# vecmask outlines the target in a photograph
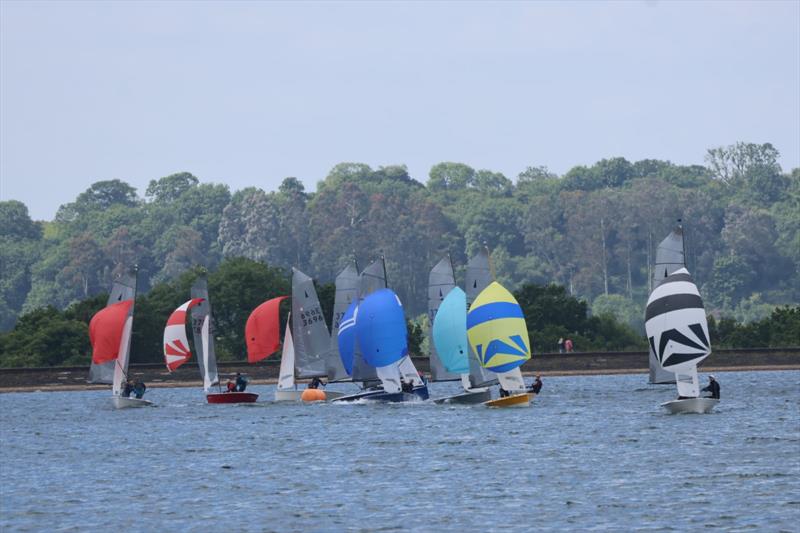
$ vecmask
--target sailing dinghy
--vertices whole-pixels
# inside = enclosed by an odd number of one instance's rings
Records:
[[[678,399],[661,404],[671,414],[686,413],[708,413],[719,403],[718,399],[701,397],[698,382],[697,365],[711,353],[706,314],[701,296],[687,269],[680,268],[665,278],[653,291],[648,300],[645,319],[645,327],[650,347],[662,369],[674,374],[678,392]]]
[[[463,290],[455,286],[455,278],[450,257],[445,257],[432,270],[429,280],[429,314],[432,323],[430,331],[432,380],[443,381],[453,376],[461,381],[463,392],[458,394],[434,400],[439,403],[478,404],[491,399],[491,392],[488,386],[473,388],[472,383],[486,381],[483,371],[472,373],[471,370],[481,368],[475,364],[470,365],[471,353],[467,336],[467,296]],[[478,284],[475,278],[474,284],[477,289]],[[440,372],[439,366],[444,367]]]
[[[529,337],[522,309],[511,293],[495,280],[480,293],[470,307],[467,317],[467,331],[469,343],[482,367],[496,374],[502,388],[509,394],[483,403],[487,406],[496,407],[529,406],[531,397],[526,390],[519,367],[531,358]]]
[[[191,299],[180,306],[170,315],[165,328],[163,341],[166,366],[171,373],[191,358],[191,351],[186,334],[186,316],[191,312],[191,323],[195,350],[198,354],[198,363],[203,381],[203,387],[208,403],[253,403],[258,398],[258,394],[246,392],[223,392],[220,387],[212,332],[211,307],[208,296],[207,281],[204,277],[199,277],[191,288]],[[213,392],[211,386],[218,385],[218,392]]]
[[[94,383],[112,383],[112,405],[117,408],[143,407],[153,405],[151,401],[122,395],[123,383],[127,382],[136,287],[136,269],[119,277],[113,285],[106,306],[92,317],[89,326],[90,340],[93,350],[90,372],[90,381]]]
[[[278,384],[275,395],[275,401],[301,401],[305,390],[298,390],[296,380],[327,376],[326,366],[330,349],[330,338],[312,278],[295,268],[292,277],[292,311],[289,315],[285,330]],[[248,359],[251,363],[259,361],[276,352],[279,347],[279,303],[287,297],[281,296],[270,300],[256,308],[248,319],[246,329]],[[319,390],[328,400],[342,395],[342,393]]]
[[[343,402],[363,400],[389,402],[397,402],[422,399],[427,400],[429,396],[427,385],[411,361],[407,346],[407,332],[402,304],[394,292],[386,288],[385,258],[381,257],[369,265],[360,275],[358,299],[352,301],[341,320],[337,336],[340,357],[346,372],[356,382],[362,382],[364,389],[358,393],[337,398],[332,401]],[[403,392],[401,382],[411,383],[411,392]]]

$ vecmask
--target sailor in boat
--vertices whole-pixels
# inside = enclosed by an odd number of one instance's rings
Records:
[[[704,392],[711,392],[711,398],[716,399],[720,399],[720,385],[716,380],[714,375],[709,375],[709,383],[707,387],[700,389]]]
[[[228,379],[226,383],[226,392],[235,392],[236,390],[236,386],[234,382],[230,379]]]
[[[535,379],[530,388],[529,391],[530,392],[534,394],[539,394],[540,391],[542,387],[543,383],[542,383],[540,374],[535,375]]]
[[[236,377],[236,392],[244,392],[247,386],[248,379],[240,373],[237,372]]]
[[[413,393],[413,390],[414,386],[413,381],[407,381],[403,378],[401,378],[401,388],[403,392],[409,393]]]
[[[122,397],[130,397],[130,396],[133,391],[133,384],[131,379],[127,379],[124,385],[122,393]]]
[[[137,399],[141,399],[146,391],[146,385],[141,380],[137,379],[133,386],[133,393]]]
[[[502,385],[499,388],[499,394],[500,398],[502,398],[510,396],[510,393],[503,388]]]
[[[312,389],[317,389],[324,385],[320,379],[320,378],[315,376],[309,384],[307,388]]]

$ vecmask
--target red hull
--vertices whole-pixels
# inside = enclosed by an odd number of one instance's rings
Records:
[[[207,399],[208,403],[213,404],[249,403],[253,403],[258,399],[258,394],[243,392],[224,392],[222,393],[211,393],[207,394]]]

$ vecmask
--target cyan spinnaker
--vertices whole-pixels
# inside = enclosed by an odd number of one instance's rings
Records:
[[[439,358],[449,373],[465,374],[469,372],[469,347],[467,337],[467,328],[466,293],[458,287],[454,287],[447,295],[440,305],[433,324],[432,331],[433,341]]]

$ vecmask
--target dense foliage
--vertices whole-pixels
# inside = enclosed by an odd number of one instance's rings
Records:
[[[244,258],[287,271],[294,265],[327,285],[353,257],[363,266],[383,252],[391,286],[398,292],[410,316],[423,314],[428,271],[443,254],[450,252],[460,278],[468,256],[484,244],[490,248],[497,276],[504,285],[525,294],[533,284],[562,286],[601,322],[611,315],[640,335],[643,329],[642,312],[649,291],[654,248],[681,217],[687,232],[688,266],[701,289],[708,310],[723,325],[725,316],[746,323],[768,318],[778,305],[800,302],[800,168],[785,174],[777,163],[779,154],[770,144],[740,144],[708,150],[706,166],[683,166],[657,160],[630,162],[622,158],[603,159],[591,166],[578,166],[559,177],[543,167],[530,166],[513,181],[502,174],[449,161],[432,166],[426,185],[413,179],[403,165],[373,169],[361,163],[340,163],[309,194],[297,178],[286,178],[276,192],[249,188],[232,193],[225,185],[203,183],[190,173],[178,173],[150,182],[142,198],[132,186],[120,180],[99,181],[58,210],[53,222],[32,221],[24,204],[15,200],[0,202],[0,332],[12,329],[21,315],[20,328],[30,328],[35,317],[65,309],[107,291],[114,276],[132,264],[139,264],[139,292],[147,297],[137,306],[160,305],[147,310],[160,316],[173,303],[171,289],[184,296],[185,274],[198,266],[218,274],[220,267],[250,269],[229,259]],[[563,327],[585,346],[600,346],[613,336],[617,346],[639,345],[625,331],[600,331],[578,323]],[[529,317],[545,344],[562,331],[538,316]],[[218,317],[222,329],[239,322],[247,306]],[[277,287],[278,269],[261,280],[268,285],[242,305]],[[242,352],[243,346],[232,338],[219,341],[231,358]],[[244,297],[228,294],[241,288],[233,279],[214,300]]]

